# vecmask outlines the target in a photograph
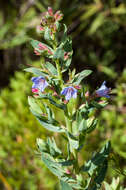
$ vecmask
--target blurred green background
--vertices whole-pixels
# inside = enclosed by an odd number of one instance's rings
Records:
[[[37,152],[36,142],[36,138],[46,138],[46,135],[52,135],[42,128],[28,109],[27,96],[31,94],[31,75],[23,72],[23,68],[29,65],[36,65],[40,64],[39,57],[35,56],[32,49],[29,44],[29,38],[31,37],[35,39],[42,40],[41,36],[37,32],[36,28],[39,24],[41,19],[41,13],[47,10],[47,6],[51,6],[55,11],[60,9],[64,13],[64,18],[63,22],[67,24],[68,28],[68,34],[70,34],[73,40],[73,46],[74,54],[71,68],[75,67],[79,71],[86,68],[93,70],[93,74],[84,82],[92,92],[105,80],[107,81],[107,86],[112,88],[113,95],[109,101],[109,105],[98,113],[99,120],[99,124],[97,128],[87,140],[84,148],[82,152],[83,159],[88,159],[92,153],[102,146],[107,139],[111,139],[115,162],[111,161],[109,165],[109,169],[105,180],[110,184],[113,177],[119,177],[121,187],[126,187],[126,102],[126,1],[122,0],[71,0],[73,1],[65,0],[5,0],[1,0],[0,3],[0,90],[0,190],[59,190],[58,182],[40,160],[40,156]]]

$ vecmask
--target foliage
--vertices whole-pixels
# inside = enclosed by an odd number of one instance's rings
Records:
[[[50,133],[45,132],[42,127],[39,127],[39,123],[33,118],[27,106],[27,101],[26,94],[30,93],[30,88],[31,83],[29,80],[29,75],[20,72],[16,72],[15,78],[11,79],[9,88],[5,88],[1,93],[0,102],[0,150],[0,188],[4,190],[6,186],[6,182],[8,184],[6,189],[10,190],[13,189],[18,189],[16,190],[22,189],[26,190],[30,188],[31,190],[46,189],[51,189],[56,182],[53,180],[51,180],[51,175],[46,169],[40,161],[40,155],[35,151],[35,142],[37,137],[43,138]],[[43,166],[42,170],[38,169]]]
[[[32,52],[28,47],[29,38],[34,37],[36,39],[35,28],[38,24],[41,12],[45,11],[48,6],[51,6],[55,9],[61,9],[64,15],[64,22],[69,25],[68,32],[72,36],[73,42],[73,50],[77,52],[73,54],[73,58],[71,69],[74,65],[78,72],[83,69],[90,69],[91,66],[95,74],[89,75],[91,76],[87,78],[90,85],[89,89],[94,90],[99,85],[99,81],[107,80],[112,87],[113,88],[117,87],[117,90],[113,90],[114,96],[110,99],[110,103],[114,106],[108,106],[97,113],[100,120],[96,129],[96,130],[91,133],[90,137],[86,137],[86,142],[84,148],[85,152],[80,160],[80,162],[82,158],[86,160],[90,158],[93,151],[102,147],[106,138],[111,138],[112,144],[112,148],[114,151],[114,160],[115,164],[112,164],[113,168],[119,173],[115,172],[109,168],[109,172],[107,174],[107,181],[111,181],[112,176],[120,176],[120,181],[125,184],[125,176],[122,175],[126,168],[125,149],[126,145],[125,140],[125,132],[126,128],[125,121],[125,86],[126,80],[124,79],[125,75],[125,62],[126,58],[125,37],[125,33],[126,5],[125,1],[119,0],[111,0],[107,1],[97,0],[74,0],[69,4],[68,0],[60,1],[47,0],[45,1],[26,1],[22,0],[18,1],[14,0],[5,2],[1,0],[0,13],[1,18],[0,23],[1,30],[0,31],[0,63],[1,67],[0,80],[0,86],[6,85],[9,80],[9,76],[13,74],[15,70],[20,69],[20,65],[28,63],[29,57],[32,61],[38,58],[34,56],[31,56]],[[25,96],[19,92],[17,97],[24,97],[23,102],[21,99],[15,103],[14,96],[18,90],[9,87],[2,91],[2,102],[4,98],[4,104],[0,108],[1,123],[0,128],[0,134],[3,134],[3,130],[8,134],[9,132],[9,140],[4,136],[0,137],[6,146],[6,152],[8,151],[8,147],[10,144],[12,151],[15,146],[15,142],[12,137],[12,131],[9,123],[17,129],[20,122],[20,129],[25,131],[24,127],[29,125],[30,120],[24,121],[25,113],[23,110],[27,108],[27,101]],[[21,172],[21,177],[15,174],[12,176],[11,160],[13,160],[13,167],[21,170],[20,161],[15,165],[16,156],[12,156],[6,154],[6,163],[3,167],[3,156],[0,164],[2,167],[1,171],[8,180],[8,170],[9,170],[13,179],[9,181],[13,188],[21,189],[17,185],[18,181],[24,181],[28,183],[28,181],[23,178],[23,174]],[[64,123],[63,114],[56,110],[55,114],[58,120],[61,119],[62,123]],[[18,116],[17,110],[15,108],[19,102],[22,102],[20,112],[23,113]],[[38,131],[42,131],[43,133],[40,132],[40,136],[45,132],[35,121]],[[31,155],[33,152],[35,143],[32,140],[32,144],[28,141],[31,148]],[[3,114],[6,109],[10,110],[12,115],[15,117]],[[32,139],[33,137],[32,131],[33,129],[32,123],[28,129]],[[33,118],[28,111],[27,117],[30,117],[33,123]],[[41,36],[38,32],[37,40],[41,40]],[[25,132],[21,132],[22,139],[24,138]],[[22,155],[22,148],[19,147],[20,155]],[[25,171],[29,170],[28,168],[25,163]],[[18,82],[21,84],[20,80],[16,78],[18,87]],[[38,159],[34,154],[34,158],[38,163]],[[60,139],[58,144],[63,148],[60,143],[62,139]],[[10,99],[13,100],[10,108]],[[38,178],[38,169],[35,177]],[[34,179],[30,177],[30,181],[34,181]],[[29,83],[27,79],[27,89]],[[23,77],[22,80],[26,77],[22,74]],[[37,182],[33,182],[33,184],[38,184]],[[87,82],[85,78],[85,86]],[[16,83],[14,78],[13,83]],[[5,141],[9,142],[6,145]],[[8,100],[8,94],[10,94]],[[37,163],[38,168],[40,168]],[[44,178],[46,180],[45,175]]]
[[[92,94],[85,97],[85,90],[83,86],[81,86],[81,82],[93,72],[89,70],[84,70],[77,74],[69,69],[71,63],[72,53],[72,43],[71,39],[67,34],[67,27],[59,22],[62,20],[62,13],[58,10],[54,15],[52,8],[48,7],[48,11],[43,14],[40,28],[42,35],[48,44],[43,44],[43,43],[32,39],[31,44],[34,49],[35,54],[38,56],[43,56],[49,58],[49,63],[45,60],[39,68],[33,67],[25,69],[25,71],[30,72],[35,76],[31,79],[33,83],[32,88],[32,92],[35,93],[34,97],[28,97],[29,106],[32,113],[43,127],[49,131],[56,132],[60,134],[64,133],[66,140],[67,140],[64,146],[67,151],[59,149],[54,138],[47,138],[46,141],[39,138],[37,141],[38,148],[41,154],[42,160],[50,171],[59,178],[61,185],[61,189],[83,189],[88,190],[92,189],[95,190],[100,189],[101,185],[104,180],[107,171],[109,155],[111,150],[111,144],[109,140],[100,151],[96,153],[86,162],[80,166],[78,155],[85,143],[85,137],[89,135],[93,131],[94,131],[97,125],[97,120],[94,111],[100,109],[106,105],[105,101],[101,103],[99,98],[104,97],[109,98],[110,89],[106,87],[105,82],[101,85],[101,87]],[[54,108],[64,113],[64,125],[56,117]],[[69,71],[68,81],[63,80],[64,71]],[[58,40],[58,33],[63,31],[63,33],[60,40]],[[67,173],[67,171],[71,165],[70,173]],[[73,107],[69,107],[71,101],[72,101]],[[79,96],[79,102],[75,101]],[[82,176],[86,173],[88,177]],[[50,68],[51,65],[52,71]]]
[[[126,190],[126,188],[124,188],[120,185],[119,178],[119,176],[117,179],[113,178],[112,183],[109,185],[108,183],[104,182],[104,186],[105,190]]]

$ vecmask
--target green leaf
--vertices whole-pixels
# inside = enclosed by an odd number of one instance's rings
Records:
[[[43,118],[37,117],[37,119],[42,126],[47,129],[53,132],[64,132],[64,128],[63,130],[61,127],[53,125],[53,124],[48,123],[48,121],[44,121]]]
[[[48,75],[48,73],[44,72],[37,68],[32,67],[24,69],[24,71],[33,73],[34,75],[47,77]]]
[[[73,151],[72,148],[77,149],[79,148],[79,141],[74,135],[67,131],[66,132],[66,133],[69,139],[70,144],[70,148],[71,152]]]
[[[33,48],[38,49],[40,47],[38,46],[40,42],[42,44],[52,51],[52,48],[46,44],[39,41],[35,40],[32,39],[30,42]]]
[[[100,165],[97,169],[97,171],[94,178],[92,175],[91,179],[91,183],[88,188],[93,190],[97,190],[100,189],[101,185],[102,181],[103,182],[107,171],[108,165],[107,159],[105,159],[105,161],[101,164],[103,165]]]
[[[79,85],[82,80],[86,77],[92,73],[92,71],[90,70],[85,70],[75,75],[75,77],[71,82],[75,85]]]
[[[53,124],[54,122],[54,115],[52,111],[49,107],[50,106],[44,105],[48,116],[48,120],[51,121],[52,121]]]
[[[97,184],[101,184],[104,180],[107,170],[108,166],[108,163],[106,159],[101,166],[99,168],[97,172],[97,176],[94,178],[96,179],[94,179]]]
[[[30,43],[34,49],[38,49],[39,48],[38,44],[42,42],[35,40],[32,39],[30,42]]]
[[[67,160],[63,161],[59,161],[58,163],[62,165],[63,166],[70,166],[74,164],[75,160]]]
[[[48,62],[47,61],[44,67],[53,75],[57,75],[57,71],[54,65]]]
[[[64,53],[65,53],[62,47],[58,47],[54,53],[53,58],[54,59],[64,60]]]
[[[66,40],[67,36],[67,26],[64,24],[63,23],[64,28],[64,32],[61,42],[62,40],[62,43]]]
[[[55,138],[50,139],[52,138],[48,138],[47,141],[47,142],[49,149],[50,152],[48,152],[52,155],[50,156],[56,157],[62,154],[62,153],[59,148],[58,148],[54,139]]]
[[[47,150],[47,145],[44,141],[43,139],[37,138],[37,141],[36,139],[38,147],[41,153],[42,152],[46,152]]]
[[[45,164],[50,171],[59,178],[62,178],[60,177],[65,175],[65,172],[58,163],[57,164],[51,155],[50,157],[50,155],[46,153],[42,153],[42,159]]]
[[[73,190],[71,186],[67,183],[61,180],[60,179],[61,190]]]
[[[48,53],[49,57],[51,57],[53,56],[49,54],[47,50],[46,49],[42,50],[38,49],[41,47],[39,47],[39,43],[41,43],[43,45],[53,53],[53,49],[49,46],[48,45],[36,40],[33,40],[33,38],[30,42],[33,48],[40,52],[41,53],[47,52],[47,55]]]
[[[63,43],[63,48],[65,52],[72,52],[72,41],[68,36],[67,38]]]
[[[105,102],[101,104],[97,103],[99,102],[93,101],[91,103],[92,106],[98,109],[104,108],[108,103],[109,102]]]
[[[51,30],[47,27],[45,27],[44,34],[44,39],[48,41],[51,41],[52,40],[51,35]]]
[[[79,132],[86,132],[87,128],[88,130],[87,121],[85,119],[81,119],[83,120],[79,120],[81,121],[79,125]]]
[[[104,182],[105,190],[112,190],[110,185],[108,183]]]
[[[48,99],[52,105],[53,105],[60,109],[65,110],[66,110],[66,105],[64,104],[59,104],[54,100],[50,94],[45,95],[43,94],[39,94],[39,97],[43,99]]]
[[[30,110],[32,113],[43,127],[48,130],[54,132],[64,132],[66,131],[62,128],[58,126],[57,125],[58,121],[57,123],[57,121],[53,119],[54,120],[49,120],[45,117],[41,115],[36,112],[30,107]],[[55,123],[56,125],[54,125]]]
[[[87,131],[87,133],[91,133],[96,127],[98,122],[98,119],[95,119],[91,120],[91,122],[88,126]]]
[[[100,152],[96,153],[91,159],[91,160],[88,161],[85,165],[81,167],[81,170],[85,172],[88,172],[90,176],[91,176],[96,169],[97,168],[102,164],[103,164],[106,159],[108,156],[110,152],[111,146],[110,142],[111,141],[107,142],[103,148],[102,148]]]
[[[32,109],[33,110],[39,114],[42,114],[42,111],[38,104],[36,102],[34,98],[30,96],[28,98],[28,102],[30,106]]]

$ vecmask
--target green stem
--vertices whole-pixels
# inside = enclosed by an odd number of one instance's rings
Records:
[[[57,67],[58,79],[60,80],[61,88],[63,85],[63,81],[61,69],[60,64],[58,58],[56,61],[55,59],[56,69]],[[53,49],[56,50],[57,46],[57,42],[55,38],[55,37],[54,35],[54,40]]]
[[[72,151],[75,161],[75,166],[74,164],[75,168],[74,168],[76,173],[80,172],[79,171],[78,158],[78,154],[76,149],[72,148],[71,147]],[[68,132],[72,133],[72,120],[67,117],[69,116],[65,116],[66,123],[68,131]],[[68,137],[69,138],[69,142],[70,142],[70,138]]]
[[[61,85],[62,88],[63,84],[62,74],[61,70],[59,60],[58,59],[55,61],[58,74],[58,77],[60,81]]]

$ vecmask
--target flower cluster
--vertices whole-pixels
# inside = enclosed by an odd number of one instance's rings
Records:
[[[45,32],[45,27],[49,26],[47,27],[52,31],[50,32],[54,33],[56,32],[58,28],[57,27],[57,21],[58,23],[61,19],[62,21],[63,15],[60,11],[57,11],[54,15],[52,8],[50,7],[48,7],[48,11],[43,13],[42,14],[41,27],[40,25],[39,30],[43,32],[44,30]]]
[[[31,79],[33,83],[32,88],[32,92],[34,93],[38,93],[40,89],[41,92],[43,92],[46,87],[49,86],[49,85],[45,78],[41,76],[37,77],[32,77],[32,79]],[[65,96],[65,100],[68,101],[72,98],[75,98],[73,99],[77,98],[77,89],[72,86],[70,86],[63,88],[63,89],[60,94]],[[103,97],[110,98],[110,96],[108,95],[110,91],[110,88],[107,88],[105,84],[106,84],[106,81],[104,81],[100,88],[97,90],[96,91],[96,97]]]

